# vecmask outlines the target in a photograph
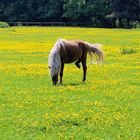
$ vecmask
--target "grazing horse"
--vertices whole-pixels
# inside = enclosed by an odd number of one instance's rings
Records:
[[[75,64],[79,69],[80,67],[80,63],[82,63],[83,71],[83,83],[86,79],[86,74],[87,68],[86,64],[87,54],[88,52],[92,59],[93,54],[96,56],[97,60],[97,62],[102,62],[103,60],[103,53],[101,49],[100,48],[101,45],[97,44],[93,44],[86,42],[85,42],[81,40],[72,40],[58,39],[51,51],[49,55],[48,62],[48,66],[50,70],[50,73],[53,84],[56,85],[58,82],[58,75],[60,75],[60,82],[58,83],[62,84],[62,80],[63,74],[64,64],[67,63],[71,63],[75,62]]]

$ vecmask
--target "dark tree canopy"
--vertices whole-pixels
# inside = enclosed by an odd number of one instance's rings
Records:
[[[139,20],[140,16],[140,7],[139,0],[38,0],[40,1],[34,0],[0,0],[0,21],[14,22],[25,21],[31,22],[32,21],[46,22],[53,21],[57,22],[61,21],[70,22],[80,22],[85,23],[90,26],[90,25],[94,26],[107,27],[116,26],[116,21],[118,20],[121,27],[125,19],[126,20],[129,27],[129,25],[130,21],[134,21]]]
[[[107,16],[110,18],[114,19],[114,20],[118,19],[119,21],[119,26],[122,27],[123,25],[122,21],[123,19],[127,20],[127,26],[129,26],[129,21],[132,20],[139,20],[139,15],[140,11],[139,4],[139,0],[109,0],[110,8],[110,9],[112,13],[109,15]]]

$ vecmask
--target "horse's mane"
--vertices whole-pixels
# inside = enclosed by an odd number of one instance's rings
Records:
[[[58,39],[55,44],[50,53],[49,56],[48,62],[49,66],[53,65],[57,66],[60,65],[61,61],[60,56],[59,50],[60,51],[62,39]]]
[[[50,51],[53,52],[57,52],[55,51],[59,52],[62,47],[65,51],[66,44],[68,44],[66,42],[68,41],[64,39],[58,39],[55,44],[52,50]]]

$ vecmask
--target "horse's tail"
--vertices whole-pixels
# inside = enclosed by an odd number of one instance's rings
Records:
[[[90,56],[91,63],[93,63],[93,53],[95,55],[98,63],[102,63],[104,58],[103,51],[101,50],[101,46],[103,45],[99,44],[91,44],[87,42],[85,42],[86,46],[88,50],[88,52]]]

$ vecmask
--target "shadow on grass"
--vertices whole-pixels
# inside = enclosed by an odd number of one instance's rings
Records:
[[[86,83],[85,82],[82,82],[78,83],[72,83],[57,85],[60,86],[75,86],[86,85]]]

